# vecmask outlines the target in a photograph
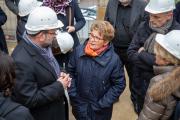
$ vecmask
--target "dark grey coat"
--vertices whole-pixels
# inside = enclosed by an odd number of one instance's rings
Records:
[[[65,116],[65,101],[64,90],[63,85],[59,82],[57,80],[57,76],[54,70],[48,62],[39,53],[36,48],[28,44],[27,44],[24,40],[19,43],[15,49],[12,54],[12,56],[16,64],[16,75],[17,75],[15,87],[13,94],[13,98],[15,101],[20,103],[28,107],[33,116],[36,120],[66,120],[67,116]]]
[[[4,97],[2,92],[0,92],[0,120],[16,120],[14,119],[19,120],[34,120],[34,119],[27,108],[13,101],[12,101],[10,97]]]
[[[132,38],[137,29],[138,25],[139,27],[140,22],[144,20],[147,16],[144,11],[145,5],[146,7],[146,2],[145,2],[142,0],[132,0],[132,6],[130,20],[130,26],[129,30],[130,38]],[[106,10],[105,17],[104,19],[110,22],[113,25],[114,29],[116,25],[117,24],[115,23],[120,21],[116,21],[117,14],[119,2],[119,0],[109,0]]]

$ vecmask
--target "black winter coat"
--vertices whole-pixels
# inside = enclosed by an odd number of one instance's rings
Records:
[[[63,85],[59,82],[57,80],[57,76],[54,70],[44,57],[40,55],[38,51],[35,47],[28,44],[23,39],[16,47],[12,54],[12,58],[13,57],[16,64],[16,75],[17,75],[15,87],[13,94],[13,99],[18,102],[28,107],[30,110],[33,116],[36,120],[66,120],[67,118],[67,114],[65,106],[66,106],[65,101],[64,90]]]
[[[145,20],[147,21],[142,22],[138,28],[136,34],[135,34],[131,43],[129,47],[127,52],[129,61],[133,63],[135,68],[136,69],[134,73],[134,78],[132,78],[136,81],[140,81],[138,84],[140,93],[142,98],[140,101],[141,101],[141,108],[143,105],[143,101],[148,87],[150,82],[150,78],[151,80],[153,76],[154,78],[153,65],[155,65],[155,55],[147,52],[145,51],[141,51],[143,52],[138,53],[139,48],[143,47],[145,42],[148,38],[153,32],[153,31],[149,26],[149,20]],[[168,32],[172,30],[180,30],[180,24],[174,20],[173,21],[172,26],[169,28]]]
[[[6,53],[8,53],[8,51],[6,42],[4,33],[1,27],[3,25],[4,25],[7,19],[7,17],[3,10],[0,8],[0,50]]]
[[[0,120],[34,120],[32,116],[27,108],[17,103],[12,101],[9,97],[4,97],[2,93],[0,93]]]

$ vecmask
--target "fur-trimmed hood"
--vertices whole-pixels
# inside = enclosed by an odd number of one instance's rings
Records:
[[[164,73],[166,74],[159,75],[153,78],[155,82],[149,90],[149,92],[148,90],[150,96],[151,96],[154,101],[158,101],[164,99],[170,95],[172,94],[179,98],[180,98],[180,66],[177,66],[179,67],[175,67],[171,72]]]

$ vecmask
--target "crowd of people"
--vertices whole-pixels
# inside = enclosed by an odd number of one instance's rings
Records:
[[[174,0],[109,0],[106,9],[104,20],[100,20],[94,21],[90,28],[89,38],[86,39],[84,43],[80,44],[77,32],[84,26],[86,22],[79,7],[77,0],[4,0],[7,6],[17,17],[17,22],[16,37],[18,42],[10,57],[9,55],[5,38],[2,28],[0,28],[0,120],[69,120],[70,104],[72,107],[72,113],[77,120],[111,120],[112,116],[113,104],[118,101],[126,86],[127,77],[125,77],[124,67],[125,67],[129,78],[130,98],[133,104],[134,110],[138,117],[138,120],[180,120],[180,16],[180,2],[176,4]],[[0,25],[5,24],[7,17],[4,11],[0,8]]]

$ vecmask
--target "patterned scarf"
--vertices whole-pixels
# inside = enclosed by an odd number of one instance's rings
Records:
[[[26,42],[36,48],[38,51],[44,58],[52,67],[56,73],[57,76],[60,76],[60,68],[58,63],[54,57],[52,53],[51,47],[45,48],[43,48],[39,46],[32,41],[30,39],[27,35],[25,31],[23,37]]]
[[[106,45],[96,50],[91,49],[89,42],[88,42],[85,47],[85,54],[90,56],[93,57],[99,56],[100,54],[108,48],[108,45]]]
[[[60,0],[62,1],[55,0],[57,1],[53,0],[43,0],[43,5],[41,6],[46,6],[52,8],[56,13],[57,14],[61,14],[65,16],[66,16],[66,12],[65,8],[70,5],[68,4],[73,0]]]

